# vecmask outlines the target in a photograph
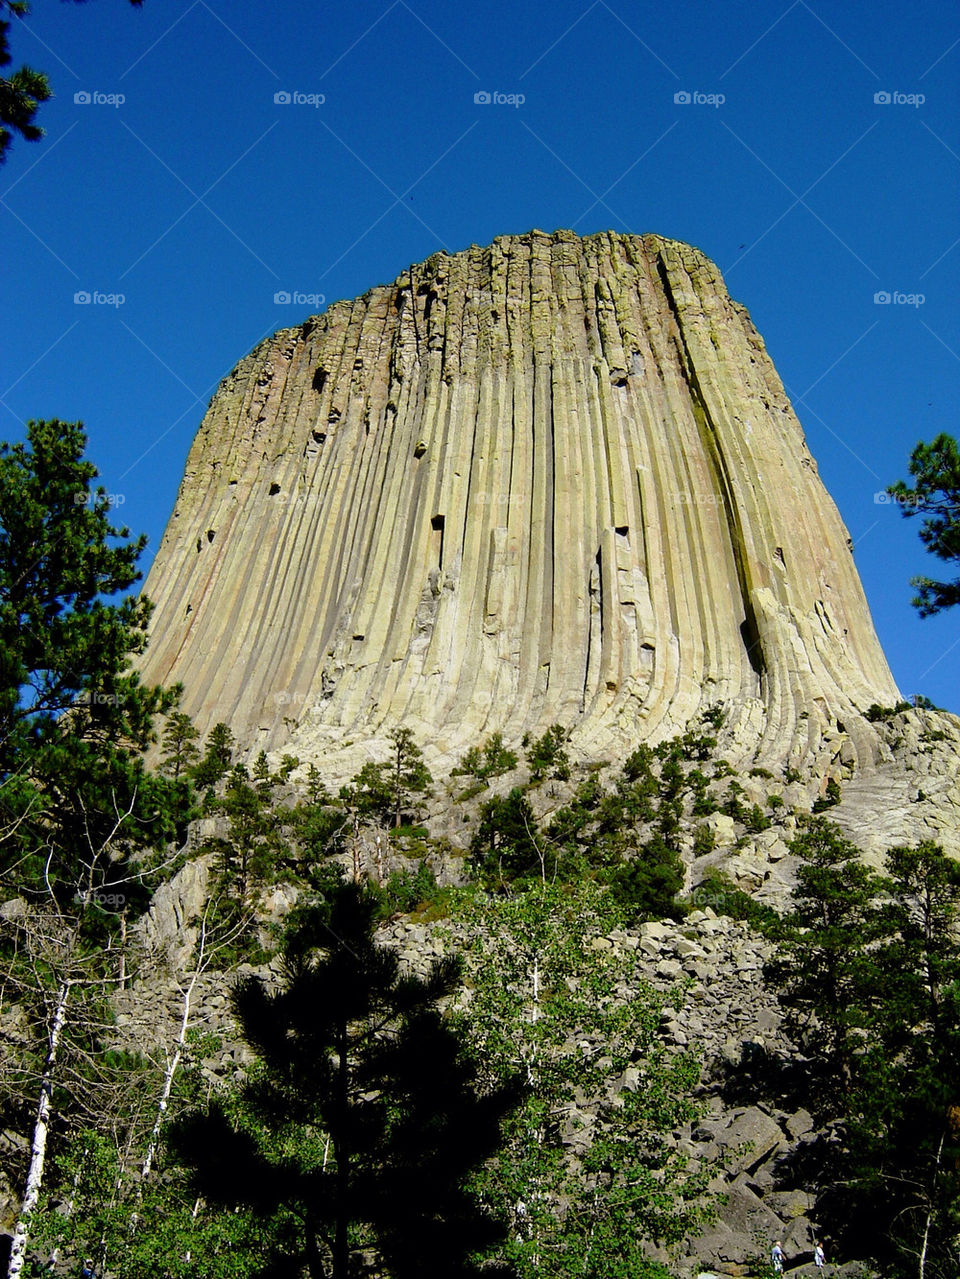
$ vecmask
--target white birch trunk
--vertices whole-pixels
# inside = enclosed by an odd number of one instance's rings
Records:
[[[921,1251],[919,1258],[919,1266],[918,1275],[919,1279],[925,1279],[925,1268],[931,1227],[933,1215],[932,1205],[927,1214],[924,1231]],[[931,1201],[936,1189],[936,1183],[939,1170],[946,1133],[941,1136],[934,1167],[933,1182],[931,1189]]]
[[[59,1047],[66,1019],[66,1009],[71,983],[66,980],[58,991],[48,1041],[48,1049],[44,1065],[40,1095],[31,1146],[31,1154],[24,1195],[16,1225],[9,1258],[7,1279],[20,1279],[25,1261],[30,1229],[30,1217],[37,1204],[42,1186],[47,1142],[52,1110],[53,1081]]]
[[[182,1014],[173,1052],[167,1065],[155,1120],[141,1167],[139,1184],[137,1190],[137,1205],[142,1201],[144,1184],[151,1171],[169,1104],[175,1077],[180,1065],[190,1025],[193,995],[198,981],[205,967],[206,935],[206,918],[200,927],[196,964],[183,994]],[[136,1208],[131,1215],[128,1234],[134,1235],[139,1225],[139,1213]]]

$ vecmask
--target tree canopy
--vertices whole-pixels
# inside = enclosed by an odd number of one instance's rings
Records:
[[[930,552],[946,563],[956,565],[960,558],[960,452],[956,439],[942,432],[929,444],[918,442],[911,455],[909,469],[913,484],[900,480],[886,491],[900,504],[901,513],[907,518],[923,516],[919,537]],[[960,577],[945,581],[917,575],[910,582],[918,591],[912,602],[922,617],[934,615],[960,602]]]

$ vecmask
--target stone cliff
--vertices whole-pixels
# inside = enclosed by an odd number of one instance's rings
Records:
[[[722,701],[757,757],[804,760],[830,733],[843,735],[850,763],[874,759],[877,736],[857,711],[899,697],[876,638],[844,526],[823,486],[782,385],[746,310],[729,298],[718,269],[695,248],[655,236],[534,232],[416,264],[397,279],[261,343],[221,384],[196,437],[173,514],[144,590],[157,603],[144,673],[149,681],[184,683],[183,707],[203,731],[222,719],[250,749],[289,750],[306,760],[379,739],[400,721],[414,730],[436,765],[497,729],[510,741],[558,721],[574,729],[574,748],[593,756],[675,732],[702,706]]]

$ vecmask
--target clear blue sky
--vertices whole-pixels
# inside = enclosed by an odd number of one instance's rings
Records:
[[[278,291],[323,294],[328,303],[393,279],[409,262],[531,228],[655,232],[695,243],[720,265],[732,295],[749,308],[793,400],[820,468],[850,531],[878,630],[900,687],[959,711],[960,614],[920,621],[909,605],[911,574],[938,571],[909,522],[873,496],[903,474],[912,445],[943,430],[956,434],[960,345],[960,11],[948,4],[791,0],[640,5],[627,0],[558,0],[547,6],[492,2],[462,8],[445,0],[381,0],[336,6],[274,0],[148,0],[139,11],[118,0],[77,4],[33,0],[33,14],[14,31],[14,57],[49,73],[57,96],[40,110],[47,137],[35,145],[16,140],[0,178],[2,228],[0,438],[17,438],[29,417],[83,419],[108,490],[123,497],[122,518],[156,547],[174,500],[190,443],[217,382],[261,337],[319,308],[274,303]],[[123,305],[73,302],[83,292],[125,295]],[[521,105],[474,102],[477,92],[525,96]],[[925,300],[874,303],[879,291]],[[676,102],[681,92],[726,100]],[[275,102],[278,93],[326,100]]]

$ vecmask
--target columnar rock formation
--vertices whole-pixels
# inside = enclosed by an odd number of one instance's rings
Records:
[[[824,489],[782,385],[745,310],[729,298],[717,268],[696,249],[658,237],[603,234],[582,238],[563,231],[510,237],[412,267],[396,280],[265,341],[223,381],[196,436],[175,509],[144,590],[157,604],[145,677],[185,685],[184,707],[203,730],[224,719],[246,745],[318,756],[332,744],[373,738],[403,721],[435,750],[453,754],[495,729],[510,740],[558,721],[575,729],[575,745],[592,754],[677,730],[703,705],[725,701],[766,756],[801,754],[840,719],[860,750],[871,735],[856,711],[898,696],[875,635],[842,520]]]

